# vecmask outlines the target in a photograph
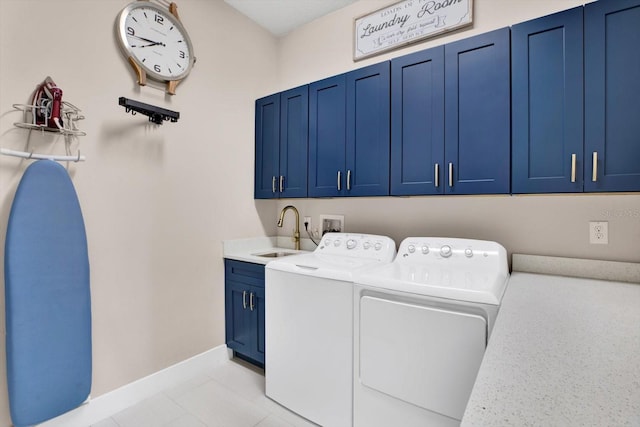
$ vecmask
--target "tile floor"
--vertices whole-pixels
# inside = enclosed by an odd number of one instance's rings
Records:
[[[220,364],[204,375],[188,379],[178,385],[111,416],[91,427],[255,427],[311,427],[316,425],[282,407],[265,396],[265,382],[264,371],[237,359],[233,359]]]

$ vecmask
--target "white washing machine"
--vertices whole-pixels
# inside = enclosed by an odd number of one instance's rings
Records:
[[[404,239],[394,262],[359,272],[355,277],[354,298],[354,427],[420,426],[459,426],[479,368],[509,276],[506,251],[499,243],[466,239],[417,237]]]
[[[352,425],[353,414],[352,395],[353,361],[353,274],[358,271],[389,263],[393,260],[396,250],[394,241],[386,236],[340,233],[326,233],[313,253],[283,257],[268,263],[265,272],[265,312],[266,342],[265,361],[266,395],[290,410],[324,427],[344,427]]]

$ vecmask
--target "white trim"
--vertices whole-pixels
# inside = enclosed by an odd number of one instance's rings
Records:
[[[230,353],[224,344],[128,384],[98,397],[67,413],[38,425],[38,427],[85,427],[99,422],[133,405],[181,382],[199,374],[205,373],[218,364],[230,358]]]

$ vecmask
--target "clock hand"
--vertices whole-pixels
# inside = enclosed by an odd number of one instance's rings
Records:
[[[142,48],[154,46],[159,45],[163,45],[164,47],[164,44],[159,42],[156,42],[152,43],[144,45],[131,45],[132,48],[136,48],[137,47]]]
[[[149,45],[151,46],[160,45],[165,46],[164,43],[160,42],[157,42],[149,39],[134,35],[135,36],[131,36],[136,38],[153,44]]]

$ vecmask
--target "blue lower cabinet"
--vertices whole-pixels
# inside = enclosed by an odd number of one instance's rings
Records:
[[[265,322],[264,265],[225,259],[225,327],[227,347],[233,350],[235,355],[256,365],[264,368],[265,356]]]

